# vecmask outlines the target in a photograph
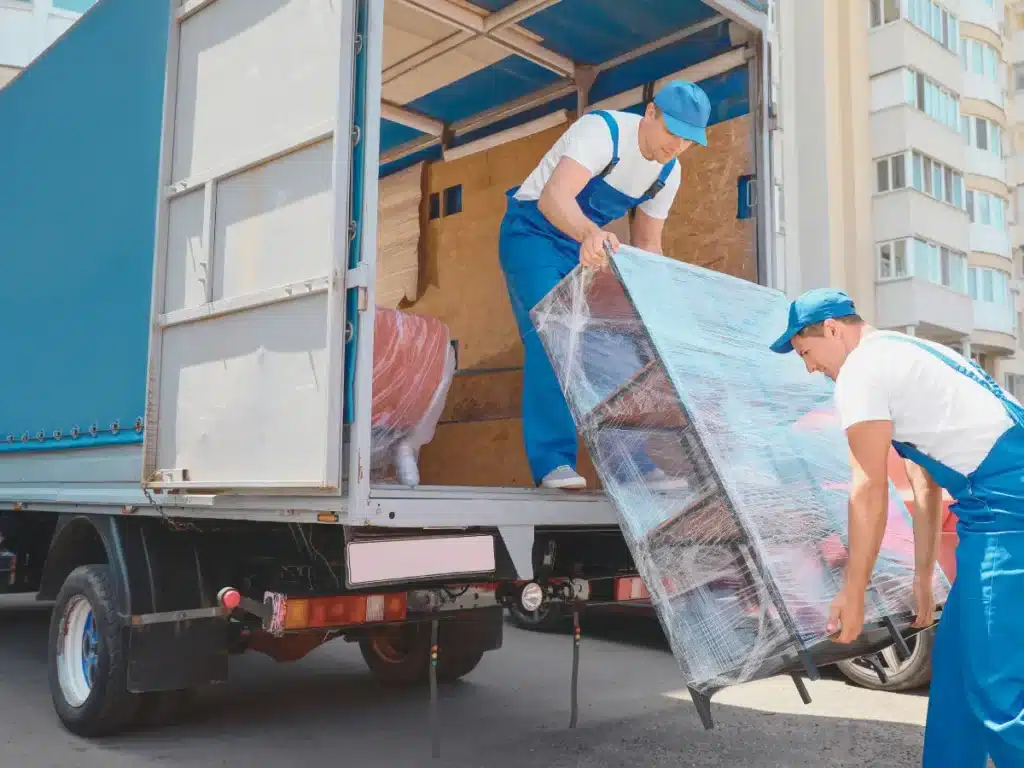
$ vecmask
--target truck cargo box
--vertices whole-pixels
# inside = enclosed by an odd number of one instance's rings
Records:
[[[316,506],[365,522],[405,526],[484,513],[493,522],[615,523],[584,445],[579,466],[596,491],[570,497],[535,489],[526,469],[519,415],[523,356],[497,259],[496,244],[506,189],[520,182],[576,115],[596,107],[640,111],[658,83],[677,76],[701,83],[713,102],[710,143],[681,157],[684,180],[665,230],[667,254],[763,284],[775,273],[772,186],[753,182],[772,175],[767,109],[770,26],[764,6],[744,0],[644,0],[625,9],[611,0],[546,2],[389,0],[381,5],[310,0],[102,0],[0,96],[0,125],[14,125],[24,150],[1,161],[8,183],[3,225],[21,258],[5,261],[4,295],[19,316],[35,318],[4,343],[20,374],[8,379],[0,417],[0,497],[13,501],[61,500],[206,506],[208,512]],[[380,308],[435,319],[449,335],[457,365],[431,440],[419,450],[417,487],[374,459],[374,321]],[[77,129],[56,139],[54,125],[73,123]],[[615,224],[628,241],[628,220]]]

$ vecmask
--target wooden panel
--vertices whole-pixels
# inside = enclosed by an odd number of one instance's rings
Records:
[[[420,163],[407,169],[379,180],[378,238],[376,298],[376,305],[394,309],[417,299],[419,291],[420,256],[422,245],[421,222],[423,218],[423,200],[424,164]]]
[[[708,148],[694,146],[680,157],[683,180],[665,227],[664,248],[667,256],[753,281],[757,279],[755,240],[756,224],[754,218],[737,219],[738,200],[737,183],[739,177],[754,172],[754,164],[750,117],[744,116],[708,128]]]
[[[461,372],[454,377],[448,396],[445,409],[441,418],[442,423],[518,418],[521,412],[522,384],[523,371],[519,368],[490,372]]]
[[[506,419],[462,424],[452,423],[439,425],[434,440],[423,448],[420,455],[420,467],[421,483],[427,485],[455,485],[489,487],[533,487],[522,438],[521,419]],[[587,479],[591,490],[600,487],[593,464],[581,441],[577,471]]]
[[[522,348],[498,259],[497,240],[500,223],[505,211],[505,191],[522,181],[564,129],[560,126],[499,148],[444,163],[432,164],[428,170],[427,190],[442,194],[447,187],[458,184],[462,186],[462,212],[430,221],[426,228],[426,253],[420,279],[421,297],[405,307],[406,311],[436,316],[450,325],[453,338],[460,340],[460,368],[491,368],[520,367],[523,362]]]

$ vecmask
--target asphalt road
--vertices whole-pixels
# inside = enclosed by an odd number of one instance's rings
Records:
[[[205,690],[196,711],[186,723],[100,742],[81,741],[61,729],[53,713],[46,682],[45,643],[48,612],[28,601],[0,598],[0,767],[9,768],[166,768],[358,766],[362,768],[421,766],[492,768],[610,768],[614,766],[748,768],[838,768],[842,767],[905,768],[919,766],[926,695],[872,693],[832,678],[808,684],[814,702],[805,708],[788,678],[763,681],[721,693],[714,708],[716,730],[704,732],[681,684],[678,669],[656,626],[642,619],[601,620],[585,628],[581,659],[579,728],[568,730],[572,643],[569,636],[527,633],[508,627],[504,649],[487,655],[477,670],[456,685],[442,689],[440,705],[443,751],[441,760],[432,760],[426,692],[395,693],[372,681],[355,647],[339,640],[290,665],[279,665],[256,653],[234,659],[230,683]]]

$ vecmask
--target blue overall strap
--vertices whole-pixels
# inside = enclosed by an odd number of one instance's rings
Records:
[[[652,199],[663,189],[672,170],[677,162],[677,158],[672,158],[662,169],[657,179],[643,195],[639,202],[643,202]]]
[[[595,177],[602,178],[608,174],[616,167],[619,162],[619,133],[617,121],[607,112],[603,110],[596,110],[592,114],[599,116],[603,119],[610,131],[613,146],[612,151],[612,158],[608,165]]]

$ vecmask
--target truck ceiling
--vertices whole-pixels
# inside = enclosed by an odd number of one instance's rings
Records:
[[[474,4],[485,12],[476,13],[454,0],[387,0],[385,7],[385,39],[381,136],[381,176],[385,176],[422,161],[444,157],[456,148],[537,120],[538,130],[552,125],[539,120],[578,107],[577,85],[593,79],[586,102],[592,106],[676,73],[695,79],[707,90],[713,106],[712,124],[749,112],[749,78],[745,64],[725,55],[743,45],[744,25],[762,27],[766,22],[763,3],[744,0],[635,0],[629,3],[605,0],[479,0]],[[614,108],[636,111],[642,108],[643,98],[638,92],[632,100],[617,99]]]

